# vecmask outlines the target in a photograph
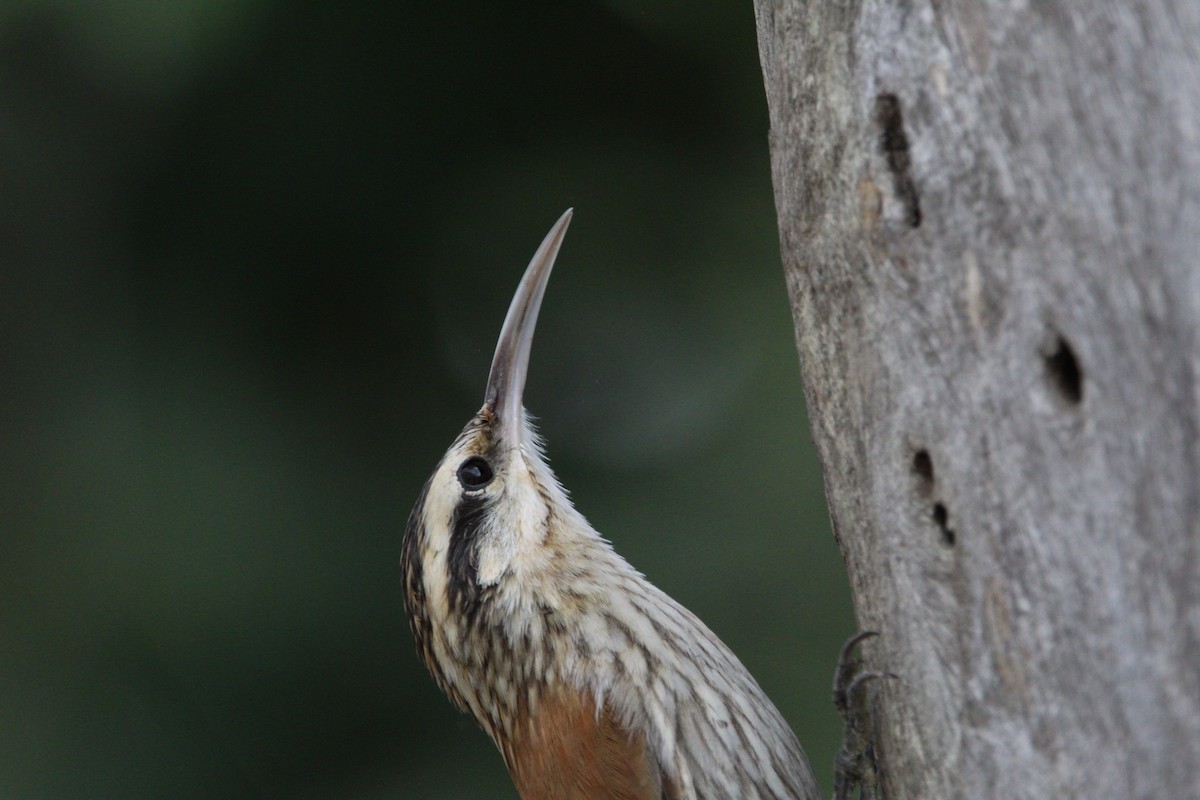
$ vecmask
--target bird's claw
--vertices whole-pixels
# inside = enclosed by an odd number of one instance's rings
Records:
[[[862,670],[862,661],[853,653],[859,644],[878,635],[876,631],[862,631],[849,638],[841,648],[834,683],[834,704],[845,725],[842,744],[835,759],[834,800],[847,800],[857,786],[859,800],[876,796],[875,756],[869,708],[865,688],[872,681],[885,678],[891,679],[899,677],[891,672]]]

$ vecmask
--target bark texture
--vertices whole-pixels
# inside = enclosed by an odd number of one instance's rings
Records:
[[[901,680],[874,684],[881,796],[892,798],[1200,798],[1200,394],[1200,4],[1193,0],[925,0],[870,2],[756,0],[782,250],[813,432],[823,462],[829,506],[849,571],[860,623],[883,634],[867,646],[868,666],[900,673]]]

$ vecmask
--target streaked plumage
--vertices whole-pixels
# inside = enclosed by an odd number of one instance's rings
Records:
[[[460,433],[425,485],[406,527],[402,558],[407,612],[419,652],[436,682],[456,705],[472,714],[501,750],[523,800],[579,800],[665,798],[809,799],[819,797],[806,759],[791,729],[736,657],[700,620],[642,577],[577,512],[548,466],[521,403],[532,335],[545,284],[570,218],[568,210],[545,238],[517,290],[498,344],[482,409]]]

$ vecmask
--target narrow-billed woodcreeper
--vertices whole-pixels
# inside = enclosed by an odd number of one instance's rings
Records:
[[[482,408],[459,434],[426,483],[406,526],[402,557],[406,610],[419,652],[436,682],[455,704],[472,715],[500,749],[522,800],[815,800],[819,795],[807,759],[787,723],[735,655],[694,615],[650,583],[611,548],[575,508],[550,469],[522,404],[534,327],[551,270],[572,215],[569,209],[552,228],[530,262],[508,310],[493,358]]]

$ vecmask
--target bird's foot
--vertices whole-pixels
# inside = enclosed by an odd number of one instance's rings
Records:
[[[835,759],[834,800],[848,800],[857,787],[859,800],[877,797],[874,743],[866,686],[872,681],[883,678],[897,678],[894,673],[863,670],[861,659],[854,654],[857,646],[866,640],[879,635],[874,631],[862,631],[848,639],[841,648],[834,683],[834,704],[844,723],[843,741]]]

